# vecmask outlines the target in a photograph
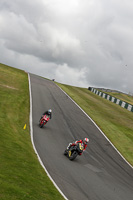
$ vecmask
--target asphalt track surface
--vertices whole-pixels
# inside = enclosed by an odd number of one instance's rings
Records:
[[[133,200],[133,170],[121,157],[101,133],[93,123],[60,89],[54,82],[47,80],[35,75],[30,74],[32,99],[33,127],[33,140],[38,153],[44,165],[52,178],[63,193],[69,200]],[[90,140],[89,144],[86,150],[82,155],[77,157],[73,162],[63,155],[65,149],[70,141],[71,142],[83,138],[87,136]],[[41,129],[38,124],[39,119],[43,112],[50,108],[53,110],[53,115],[51,120]]]

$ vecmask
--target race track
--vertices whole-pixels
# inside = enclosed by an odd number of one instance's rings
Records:
[[[92,122],[59,88],[54,82],[47,80],[35,75],[30,74],[32,99],[33,127],[33,138],[35,146],[40,157],[47,170],[60,189],[69,200],[133,200],[133,170],[121,157],[114,149]],[[91,141],[82,156],[78,156],[74,161],[67,160],[69,159],[63,155],[65,149],[69,142],[84,138],[84,137],[88,137]],[[38,124],[40,117],[44,111],[48,110],[50,107],[53,111],[53,118],[48,122],[44,128],[39,128]]]

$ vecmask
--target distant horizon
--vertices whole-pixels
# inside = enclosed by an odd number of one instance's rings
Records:
[[[110,92],[114,92],[112,91],[116,92],[115,91],[119,93],[127,94],[128,95],[133,96],[133,93],[129,92],[129,93],[124,92],[117,89],[113,89],[104,87],[95,87],[91,86],[85,87],[73,85],[60,82],[55,79],[54,78],[51,79],[47,77],[45,77],[35,73],[26,71],[27,70],[19,68],[9,65],[10,64],[1,63],[0,64],[11,67],[17,69],[24,71],[28,73],[29,73],[39,76],[43,78],[49,79],[49,80],[53,81],[53,79],[55,80],[54,81],[59,83],[62,84],[71,86],[76,87],[84,88],[88,89],[89,87],[97,89],[110,90]]]

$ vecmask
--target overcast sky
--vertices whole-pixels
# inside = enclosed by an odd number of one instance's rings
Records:
[[[51,0],[0,0],[0,63],[2,63],[34,73],[50,79],[54,79],[58,82],[81,87],[101,87],[119,90],[128,93],[133,93],[133,0]]]

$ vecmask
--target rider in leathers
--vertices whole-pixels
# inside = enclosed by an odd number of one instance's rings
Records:
[[[41,119],[39,120],[41,120],[44,115],[47,115],[51,120],[52,116],[52,110],[50,108],[49,110],[44,112],[42,115]]]
[[[82,139],[84,140],[80,140],[73,142],[75,143],[69,143],[68,148],[67,146],[67,150],[69,150],[71,146],[74,146],[78,143],[82,143],[84,145],[84,149],[83,150],[84,152],[87,146],[88,141],[89,143],[89,139],[87,138]],[[82,153],[79,154],[82,155]]]

